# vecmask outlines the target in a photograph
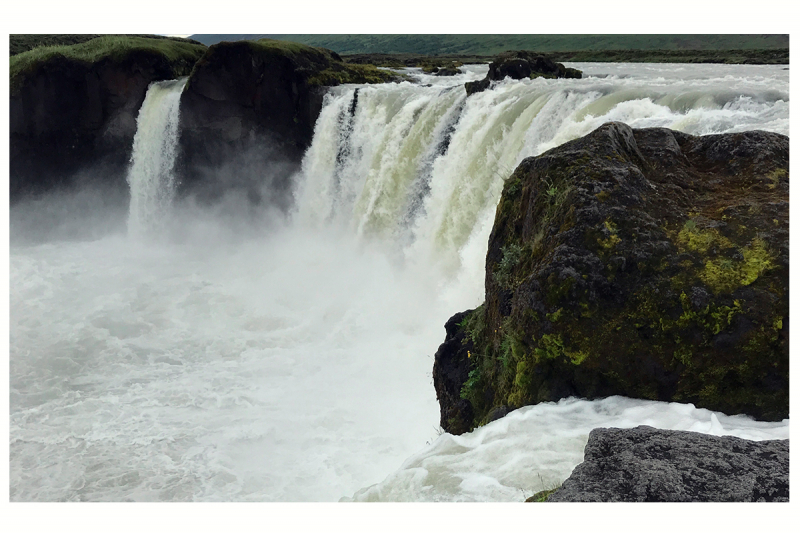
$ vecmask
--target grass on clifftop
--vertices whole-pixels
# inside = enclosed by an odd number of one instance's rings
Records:
[[[102,36],[74,45],[42,46],[10,57],[10,78],[12,95],[21,85],[26,76],[34,71],[39,64],[58,56],[88,64],[96,63],[104,59],[115,61],[122,61],[132,53],[144,51],[163,55],[170,63],[183,64],[187,67],[181,74],[188,74],[193,64],[206,50],[205,46],[171,39],[123,36]]]
[[[393,81],[398,78],[397,74],[381,70],[370,64],[346,64],[338,54],[327,49],[310,46],[294,42],[266,38],[255,41],[259,46],[268,48],[296,57],[300,55],[315,58],[318,65],[326,67],[311,75],[308,80],[310,85],[321,86],[332,86],[349,83],[381,83]]]
[[[198,41],[177,37],[144,34],[122,35],[86,34],[11,34],[9,37],[9,47],[10,57],[40,47],[47,47],[63,45],[74,45],[83,43],[96,38],[115,36],[148,38],[151,39],[164,39],[191,44],[204,45]]]
[[[295,42],[265,38],[254,41],[248,41],[255,47],[263,51],[267,51],[276,52],[294,57],[300,56],[304,56],[313,61],[324,62],[335,60],[331,52],[327,49],[315,47]]]
[[[265,38],[253,41],[223,42],[210,47],[204,57],[196,63],[195,69],[203,68],[208,62],[213,61],[215,55],[233,47],[240,47],[245,43],[255,55],[263,57],[283,56],[291,59],[296,69],[305,73],[309,86],[332,86],[350,83],[384,83],[398,80],[403,78],[401,74],[379,69],[371,64],[346,64],[338,54],[327,49],[309,46],[299,43]]]

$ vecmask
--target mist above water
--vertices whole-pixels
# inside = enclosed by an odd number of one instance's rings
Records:
[[[372,498],[429,499],[516,499],[526,488],[504,480],[501,468],[508,455],[493,455],[480,436],[501,424],[509,439],[525,439],[526,426],[500,420],[462,439],[437,435],[439,413],[431,378],[433,360],[448,316],[482,302],[486,246],[503,180],[522,159],[587,133],[607,120],[621,120],[635,127],[664,126],[698,134],[761,128],[788,134],[788,73],[774,67],[687,65],[576,65],[595,77],[578,80],[505,81],[492,90],[466,98],[462,82],[483,77],[486,66],[470,67],[464,75],[448,79],[415,73],[421,82],[372,86],[334,88],[328,95],[301,173],[295,176],[295,204],[288,217],[276,209],[255,209],[233,193],[210,207],[171,198],[170,126],[177,117],[176,84],[152,88],[142,109],[131,171],[130,205],[108,202],[103,190],[15,205],[11,212],[10,294],[10,488],[13,501],[96,500],[191,500],[334,501],[380,482],[410,458],[447,449],[453,441],[483,454],[482,474],[460,486],[453,475],[425,478],[389,476],[393,489],[358,493]],[[570,428],[558,424],[567,411],[556,405],[537,421],[536,432],[549,436],[554,453],[546,463],[526,460],[529,476],[515,481],[523,485],[557,463],[558,477],[569,471],[590,425],[619,422],[609,410],[590,408],[595,415]],[[698,419],[695,411],[656,404],[648,418],[655,423]],[[165,119],[146,143],[142,124],[148,115]],[[751,423],[744,420],[730,431],[746,434]],[[506,489],[488,490],[499,479]]]

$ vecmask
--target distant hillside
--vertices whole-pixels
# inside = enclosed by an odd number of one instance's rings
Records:
[[[789,35],[565,35],[460,35],[416,34],[354,34],[350,35],[328,34],[197,34],[190,37],[209,46],[222,41],[251,40],[267,37],[275,39],[288,40],[315,46],[325,47],[341,54],[388,53],[493,55],[509,49],[523,49],[544,52],[565,52],[591,50],[715,50],[789,49]]]

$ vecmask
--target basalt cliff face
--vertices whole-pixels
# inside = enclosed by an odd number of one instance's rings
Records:
[[[25,195],[38,194],[57,188],[73,185],[81,171],[107,183],[125,187],[125,175],[136,130],[136,119],[150,83],[186,75],[203,50],[202,45],[187,49],[186,57],[172,58],[156,52],[144,50],[105,57],[93,62],[76,59],[62,55],[55,55],[33,65],[24,75],[12,80],[10,107],[10,191],[12,202]]]
[[[173,44],[156,39],[105,36],[57,50],[37,48],[14,57],[11,85],[11,201],[28,194],[39,194],[89,178],[126,191],[125,177],[130,160],[137,117],[151,82],[189,76],[180,104],[180,146],[176,168],[180,191],[213,201],[232,189],[246,194],[254,203],[267,202],[284,208],[289,204],[289,177],[296,171],[312,139],[314,127],[327,87],[345,83],[381,83],[398,79],[398,75],[369,65],[349,65],[332,51],[269,39],[219,44],[208,48],[190,43]]]
[[[183,192],[193,192],[210,201],[231,190],[238,190],[256,203],[267,202],[286,208],[289,201],[289,178],[299,167],[302,157],[312,140],[314,127],[321,109],[326,87],[343,83],[364,83],[392,81],[396,76],[371,66],[345,64],[338,55],[328,50],[266,39],[258,41],[227,42],[212,46],[196,65],[188,81],[181,100],[179,176]]]
[[[488,421],[499,411],[571,396],[594,398],[616,395],[664,401],[680,401],[731,414],[744,413],[767,421],[788,418],[789,320],[789,210],[788,137],[760,131],[698,137],[664,129],[636,129],[610,122],[584,137],[522,162],[506,183],[497,210],[486,259],[486,301],[480,308],[454,316],[448,323],[446,339],[435,356],[434,377],[443,428],[456,435]]]

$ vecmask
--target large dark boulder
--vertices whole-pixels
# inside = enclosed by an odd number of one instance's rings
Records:
[[[259,41],[224,42],[210,47],[194,68],[181,99],[179,179],[183,193],[193,193],[210,201],[233,189],[240,191],[256,203],[266,202],[285,207],[289,199],[289,177],[298,170],[304,151],[310,146],[316,121],[321,109],[326,87],[343,83],[364,83],[392,81],[396,75],[367,65],[346,65],[335,52],[293,43],[263,39]]]
[[[687,403],[730,414],[744,413],[766,421],[788,418],[789,380],[789,214],[788,137],[760,131],[698,137],[660,128],[635,130],[621,123],[608,123],[584,137],[522,162],[506,182],[497,210],[486,259],[486,302],[459,320],[460,327],[448,332],[448,339],[468,338],[472,344],[449,348],[447,365],[465,365],[464,369],[447,367],[443,362],[434,366],[435,386],[447,376],[468,376],[462,383],[449,383],[471,407],[460,413],[459,403],[440,395],[443,429],[458,433],[464,426],[451,427],[448,420],[474,417],[470,427],[486,422],[493,408],[504,406],[511,408],[569,397],[598,398],[613,395]]]
[[[136,119],[150,82],[187,75],[195,60],[202,55],[204,47],[187,43],[167,43],[169,53],[151,48],[148,43],[155,41],[162,45],[166,41],[140,38],[118,38],[107,46],[106,53],[100,54],[88,47],[103,45],[106,38],[75,45],[76,53],[40,54],[35,50],[12,57],[12,70],[10,108],[10,192],[12,203],[27,194],[36,194],[72,185],[77,173],[91,169],[98,180],[126,188],[125,176],[136,128]],[[90,60],[81,58],[82,49],[89,49],[84,54],[97,56]]]
[[[582,71],[567,67],[554,61],[548,57],[534,52],[524,51],[510,51],[502,53],[490,64],[487,78],[494,81],[498,81],[508,77],[518,79],[542,77],[551,78],[582,78]]]
[[[522,51],[508,51],[501,54],[490,63],[488,73],[484,79],[474,82],[468,82],[464,85],[468,95],[485,90],[490,87],[492,81],[499,81],[509,77],[513,79],[520,79],[544,77],[553,79],[558,78],[582,78],[582,71],[567,67],[541,54],[524,50]]]
[[[546,499],[550,502],[789,502],[789,440],[751,441],[731,436],[717,437],[693,432],[659,430],[644,425],[631,429],[603,428],[591,431],[585,450],[583,462],[575,468],[569,478]]]

